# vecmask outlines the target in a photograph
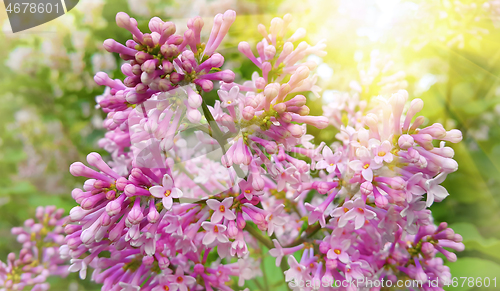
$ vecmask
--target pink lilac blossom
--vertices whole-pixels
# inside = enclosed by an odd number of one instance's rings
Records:
[[[446,198],[448,192],[440,185],[447,176],[459,168],[445,142],[459,143],[462,134],[457,130],[446,131],[440,123],[424,127],[424,117],[416,116],[424,104],[417,98],[407,106],[408,92],[400,90],[389,96],[379,97],[373,105],[344,94],[341,101],[321,116],[310,116],[306,95],[319,93],[314,74],[315,63],[304,59],[311,54],[324,55],[325,44],[310,45],[304,41],[305,29],[299,29],[289,36],[287,28],[293,17],[274,18],[269,28],[259,24],[258,31],[264,38],[255,45],[256,55],[248,42],[241,42],[237,48],[257,67],[251,81],[236,82],[233,71],[220,69],[225,58],[216,52],[235,19],[234,10],[216,16],[207,43],[201,41],[202,18],[198,17],[188,20],[188,30],[182,35],[177,35],[175,25],[155,17],[149,23],[150,33],[141,33],[136,20],[123,13],[117,13],[116,24],[134,35],[123,45],[111,39],[104,41],[107,51],[118,53],[126,63],[121,67],[126,79],[111,80],[105,73],[96,73],[95,82],[107,86],[103,95],[97,98],[98,106],[108,115],[103,124],[108,131],[98,144],[111,154],[109,163],[96,153],[87,155],[87,165],[77,162],[70,166],[70,174],[87,178],[82,187],[74,189],[71,194],[77,205],[71,210],[64,227],[65,236],[58,237],[60,258],[50,261],[51,266],[70,260],[64,271],[78,272],[83,280],[91,269],[90,279],[102,286],[103,290],[233,290],[262,275],[262,259],[249,250],[265,246],[283,272],[286,281],[293,290],[328,290],[320,286],[301,289],[292,283],[299,280],[416,279],[440,277],[438,291],[450,276],[449,270],[435,254],[442,253],[448,261],[456,261],[455,251],[463,250],[462,239],[444,224],[434,225],[429,206]],[[314,145],[306,125],[323,129],[331,124],[339,128],[338,145]],[[211,106],[206,103],[204,92],[214,91],[214,81],[219,81],[218,100]],[[11,255],[8,265],[3,265],[1,275],[7,278],[17,263]],[[23,243],[28,238],[19,233]],[[302,252],[301,260],[294,258]]]
[[[58,276],[65,277],[69,272],[67,262],[60,257],[59,252],[59,247],[64,244],[64,225],[67,218],[62,216],[65,211],[54,206],[40,207],[36,209],[36,220],[30,218],[24,222],[24,227],[16,227],[12,228],[12,234],[17,236],[17,241],[22,244],[22,248],[18,255],[10,253],[7,258],[7,263],[0,262],[0,282],[1,290],[22,290],[28,287],[32,287],[32,290],[49,290],[50,286],[46,281],[49,276]]]

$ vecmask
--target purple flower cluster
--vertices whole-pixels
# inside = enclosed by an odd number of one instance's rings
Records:
[[[196,17],[188,21],[188,28],[183,35],[175,34],[176,30],[175,24],[171,22],[164,22],[157,17],[152,18],[149,23],[150,33],[143,33],[138,29],[136,20],[121,12],[116,15],[116,22],[119,27],[124,28],[132,33],[133,39],[127,41],[125,45],[119,43],[112,39],[104,41],[104,47],[107,51],[119,53],[121,58],[128,62],[122,65],[121,70],[127,76],[123,81],[110,79],[106,73],[100,72],[94,78],[97,84],[107,86],[112,89],[98,102],[105,112],[121,112],[129,106],[143,103],[144,101],[161,92],[166,92],[184,85],[195,84],[205,92],[213,90],[213,81],[233,82],[235,75],[232,71],[219,69],[224,63],[224,57],[215,52],[227,33],[236,16],[235,11],[229,10],[222,14],[218,14],[215,18],[210,37],[206,43],[202,43],[200,35],[204,23],[201,17]],[[189,99],[188,108],[194,111],[201,105],[201,97],[193,92],[193,96]],[[192,122],[197,122],[202,115],[188,114]]]
[[[188,20],[188,31],[176,36],[174,24],[155,17],[149,22],[150,34],[139,31],[136,20],[123,13],[116,15],[117,25],[132,32],[133,38],[124,45],[106,39],[104,47],[127,61],[121,68],[126,80],[113,80],[103,73],[96,73],[95,82],[108,88],[97,100],[101,109],[108,114],[103,125],[108,131],[99,144],[112,155],[108,163],[97,153],[89,153],[86,164],[76,162],[70,166],[71,175],[88,178],[81,189],[73,189],[72,196],[79,205],[71,210],[60,255],[71,262],[70,271],[79,273],[83,280],[92,268],[91,280],[102,285],[102,290],[233,290],[236,277],[239,286],[260,275],[260,258],[249,251],[265,246],[282,269],[287,282],[302,280],[339,280],[412,278],[424,281],[439,278],[442,285],[450,276],[449,270],[435,254],[441,253],[451,262],[457,257],[447,249],[462,251],[461,238],[443,223],[436,227],[428,207],[449,195],[441,184],[448,175],[458,169],[453,150],[444,142],[459,142],[462,137],[458,130],[447,131],[439,124],[424,126],[424,117],[415,115],[424,107],[420,99],[412,100],[407,107],[408,93],[402,90],[387,98],[379,97],[374,104],[344,97],[342,108],[327,107],[324,116],[310,116],[306,93],[318,94],[314,72],[316,63],[304,60],[311,54],[323,57],[325,45],[321,42],[313,47],[303,40],[306,31],[300,28],[287,37],[291,15],[273,19],[269,28],[259,24],[258,31],[264,38],[256,44],[256,56],[249,43],[241,42],[238,48],[258,69],[249,81],[236,83],[233,71],[221,69],[225,58],[215,52],[236,18],[233,10],[216,16],[207,43],[201,43],[202,18],[198,17]],[[342,143],[314,145],[306,131],[307,125],[323,129],[331,124],[340,128],[336,138]],[[219,81],[218,100],[210,107],[203,94],[214,89],[214,81]],[[299,263],[293,255],[302,251],[302,258]],[[314,290],[300,287],[290,284],[294,290]],[[437,287],[423,290],[443,290]]]
[[[68,266],[65,260],[61,259],[59,252],[59,247],[64,244],[64,224],[67,218],[62,218],[64,211],[53,206],[41,207],[41,206],[36,209],[36,216],[37,222],[33,219],[29,219],[24,222],[24,227],[16,227],[12,228],[12,234],[17,236],[17,241],[22,244],[22,248],[17,257],[15,253],[10,253],[7,258],[7,264],[0,262],[0,284],[1,290],[24,290],[27,286],[32,286],[32,290],[49,290],[49,284],[45,282],[48,276],[60,276],[65,277],[68,273]]]

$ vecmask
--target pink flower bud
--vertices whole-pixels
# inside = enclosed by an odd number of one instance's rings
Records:
[[[328,270],[332,270],[336,269],[338,264],[337,260],[327,259],[325,262],[325,266]]]
[[[114,242],[116,241],[122,236],[123,230],[125,226],[125,219],[121,219],[119,223],[114,226],[109,232],[109,233],[108,237],[110,241]]]
[[[254,107],[250,106],[247,106],[243,109],[242,114],[243,118],[246,120],[251,120],[255,115],[255,111]]]
[[[116,22],[119,27],[124,28],[128,30],[131,26],[131,22],[130,24],[131,19],[129,15],[128,14],[123,12],[119,12],[116,16]]]
[[[148,35],[147,33],[143,35],[143,38],[142,43],[147,46],[150,47],[154,47],[155,45],[153,39],[153,38],[149,33]]]
[[[33,219],[29,218],[31,219],[27,219],[24,223],[24,224],[26,227],[30,227],[35,223]]]
[[[149,28],[152,32],[156,32],[161,34],[162,32],[162,26],[164,22],[158,17],[153,17],[149,22],[148,26]]]
[[[306,116],[309,115],[310,111],[309,107],[305,105],[304,105],[300,107],[296,110],[294,112],[302,116]]]
[[[208,92],[212,90],[213,88],[213,82],[209,80],[197,79],[193,82],[201,87],[203,91]]]
[[[140,76],[142,74],[141,65],[137,64],[136,64],[132,66],[132,73],[137,76]]]
[[[274,104],[273,108],[276,112],[280,114],[284,112],[285,112],[286,108],[286,105],[283,103],[279,103],[275,105]]]
[[[236,223],[232,220],[228,223],[227,234],[230,239],[235,239],[237,236],[239,232],[238,227],[237,229]]]
[[[411,101],[410,106],[406,115],[402,130],[405,131],[407,131],[410,125],[412,119],[415,115],[417,113],[422,110],[424,104],[422,100],[418,98]]]
[[[169,80],[165,79],[159,79],[157,83],[157,90],[164,92],[171,90],[173,88]],[[144,84],[140,84],[137,86],[142,85]],[[137,92],[137,87],[136,90]]]
[[[73,207],[70,211],[70,217],[72,221],[78,221],[82,219],[85,215],[89,213],[89,211],[85,210],[84,210],[79,206],[75,206],[77,207]]]
[[[428,150],[432,150],[434,147],[432,143],[433,137],[429,134],[419,134],[421,133],[417,134],[412,135],[412,136],[416,143],[423,147],[424,149]]]
[[[241,230],[245,228],[246,224],[246,222],[243,217],[241,212],[240,211],[237,215],[236,224],[237,222],[237,227]]]
[[[445,137],[442,138],[442,140],[444,140],[449,141],[453,143],[457,143],[461,141],[462,139],[462,133],[460,130],[454,129],[447,132]]]
[[[154,206],[154,203],[152,208],[151,206],[149,209],[149,211],[147,217],[147,219],[149,222],[154,224],[155,223],[160,219],[160,215]]]
[[[116,180],[116,187],[119,191],[123,191],[128,183],[129,183],[127,179],[123,177],[121,177]]]
[[[105,195],[105,198],[108,200],[113,200],[116,196],[116,191],[114,190],[109,190],[111,191],[107,191]]]
[[[268,45],[264,50],[264,55],[265,53],[266,60],[270,60],[275,56],[276,52],[276,48],[272,45]]]
[[[198,274],[203,274],[205,272],[205,268],[201,263],[200,265],[199,263],[195,265],[193,269],[194,272]]]
[[[178,83],[184,79],[184,75],[182,75],[176,72],[172,72],[170,75],[170,81],[175,84]]]
[[[167,257],[163,256],[156,256],[156,258],[158,261],[158,267],[162,270],[166,270],[170,264],[170,262]]]
[[[87,154],[87,162],[91,165],[97,168],[103,172],[115,178],[119,178],[120,176],[116,173],[104,162],[102,158],[98,153],[94,152]]]
[[[100,179],[105,181],[112,182],[113,180],[106,176],[101,173],[97,172],[94,170],[84,165],[83,163],[79,162],[74,162],[70,167],[70,173],[74,176],[82,176],[95,179]]]
[[[137,63],[142,64],[147,60],[152,59],[153,57],[147,53],[142,51],[138,51],[135,55],[135,61],[136,59]]]
[[[188,90],[188,105],[192,108],[197,108],[201,106],[202,102],[202,98],[200,95],[196,93],[192,90]]]
[[[301,95],[297,95],[288,101],[284,102],[287,106],[295,106],[299,107],[305,105],[307,100],[305,96]]]
[[[365,182],[363,182],[360,186],[360,190],[361,194],[368,196],[369,195],[373,193],[373,184],[371,182],[367,181]]]
[[[435,123],[432,125],[427,127],[420,130],[419,133],[420,134],[427,134],[431,135],[434,139],[443,139],[446,135],[446,131],[443,126],[439,123]]]
[[[190,108],[188,106],[187,113],[187,117],[190,122],[195,123],[199,123],[201,119],[201,114],[199,110],[198,109]]]
[[[299,83],[300,82],[305,79],[309,76],[310,72],[309,68],[306,66],[300,66],[294,73],[290,78],[290,80],[288,83],[292,89],[296,87]]]
[[[95,194],[97,195],[93,195],[82,200],[81,205],[82,209],[86,210],[90,210],[96,206],[99,203],[105,199],[105,195],[103,194]]]
[[[132,208],[127,217],[127,220],[133,225],[135,225],[139,223],[143,220],[144,216],[141,209],[140,204],[140,199],[136,199]]]
[[[327,242],[323,241],[322,241],[319,246],[319,251],[324,254],[326,254],[330,248],[330,246]]]
[[[104,211],[100,218],[100,221],[101,225],[106,226],[110,225],[111,224],[111,220],[109,215],[105,212]]]
[[[151,74],[155,71],[158,64],[158,59],[151,59],[146,61],[142,64],[141,69],[149,74]]]
[[[298,138],[300,138],[303,134],[304,133],[302,127],[300,125],[296,124],[290,124],[286,127],[287,129],[293,137]]]
[[[154,262],[155,260],[153,256],[144,256],[142,260],[142,263],[146,266],[151,266]]]
[[[413,146],[414,140],[412,136],[410,135],[404,134],[403,136],[402,134],[398,140],[398,144],[401,149],[406,150],[411,147]]]
[[[409,130],[410,132],[414,131],[422,125],[425,121],[425,117],[421,116],[418,116],[413,123]]]
[[[255,86],[256,88],[261,90],[264,89],[267,83],[265,79],[262,77],[260,77],[255,80]]]
[[[170,74],[174,69],[174,68],[173,64],[169,61],[167,60],[163,60],[162,65],[162,69],[166,74]]]
[[[320,129],[324,129],[328,126],[329,122],[328,118],[324,116],[301,116],[297,114],[292,114],[293,120],[294,121],[300,123],[305,123],[316,127]]]
[[[388,203],[388,199],[377,191],[374,191],[375,197],[375,203],[377,207],[384,208],[386,207]]]

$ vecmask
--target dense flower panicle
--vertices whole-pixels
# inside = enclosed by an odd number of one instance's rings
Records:
[[[273,19],[269,28],[259,24],[258,31],[264,39],[256,44],[256,55],[247,42],[241,42],[237,48],[258,67],[251,81],[236,83],[233,71],[221,69],[225,57],[215,52],[235,20],[235,12],[230,10],[216,16],[207,43],[201,43],[202,18],[189,19],[184,35],[177,35],[175,25],[155,17],[149,23],[150,33],[140,32],[136,20],[119,12],[115,22],[134,36],[123,45],[109,39],[103,44],[107,51],[119,53],[126,62],[122,67],[125,80],[112,79],[104,73],[96,73],[95,82],[108,88],[96,100],[107,116],[103,123],[107,132],[98,144],[111,154],[109,163],[96,153],[89,153],[86,164],[75,162],[70,167],[70,174],[87,178],[82,187],[71,192],[78,205],[71,210],[59,250],[61,257],[70,261],[69,271],[79,273],[82,280],[92,268],[91,280],[101,284],[103,290],[231,290],[238,285],[262,275],[260,268],[262,257],[256,257],[252,250],[264,245],[284,272],[285,278],[293,290],[331,290],[321,286],[300,288],[291,283],[301,280],[339,280],[412,278],[424,281],[439,278],[440,285],[450,278],[449,270],[435,254],[442,253],[451,262],[457,258],[450,250],[462,251],[461,238],[444,224],[434,226],[429,206],[446,198],[448,192],[440,184],[459,166],[453,159],[454,152],[445,142],[459,142],[462,134],[457,130],[446,131],[441,124],[425,126],[423,117],[415,117],[424,105],[419,98],[408,102],[403,72],[385,77],[384,60],[374,55],[368,71],[361,71],[361,83],[350,83],[354,93],[339,93],[336,102],[325,106],[324,116],[311,116],[306,95],[319,93],[314,72],[316,63],[304,60],[311,54],[323,57],[325,45],[321,42],[313,47],[302,40],[306,30],[299,29],[289,36],[287,28],[292,20],[290,15]],[[308,125],[322,129],[334,124],[340,131],[336,137],[341,143],[314,145],[306,130]],[[384,88],[383,96],[370,103],[362,101],[374,83]],[[214,81],[219,81],[218,100],[211,106],[206,104],[203,93],[214,90]],[[293,255],[302,252],[299,262]]]
[[[222,14],[218,14],[215,18],[213,28],[207,43],[202,43],[200,37],[201,30],[204,24],[202,18],[198,17],[188,20],[188,29],[183,35],[175,34],[176,28],[172,22],[164,22],[157,17],[152,18],[149,24],[150,33],[142,33],[137,27],[137,21],[122,12],[117,14],[116,19],[117,25],[130,31],[134,38],[127,41],[125,45],[119,43],[112,39],[104,41],[104,48],[110,52],[119,53],[121,58],[127,61],[121,68],[126,77],[123,82],[119,80],[113,80],[104,72],[96,74],[95,79],[96,83],[110,87],[110,91],[98,100],[100,106],[107,111],[123,110],[131,104],[139,104],[148,99],[155,93],[166,92],[183,85],[193,83],[199,86],[205,91],[211,91],[213,87],[213,81],[220,81],[230,82],[234,80],[234,72],[227,70],[221,71],[220,68],[224,62],[223,56],[215,52],[235,19],[235,11],[229,10]]]
[[[68,273],[68,266],[65,260],[61,259],[59,253],[59,247],[64,244],[64,225],[67,219],[66,217],[62,217],[64,210],[58,209],[54,206],[40,207],[36,209],[36,220],[30,218],[24,222],[24,227],[16,227],[12,228],[12,234],[17,236],[17,241],[22,244],[22,248],[18,255],[10,253],[7,258],[7,263],[0,262],[0,282],[1,290],[23,290],[27,287],[32,286],[32,290],[48,290],[50,286],[46,281],[49,276],[60,276],[65,277]]]

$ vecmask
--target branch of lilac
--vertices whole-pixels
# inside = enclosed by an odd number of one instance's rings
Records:
[[[291,288],[301,281],[330,282],[334,280],[355,281],[412,279],[423,282],[439,281],[438,291],[450,281],[452,275],[439,254],[450,262],[457,261],[454,251],[463,251],[462,238],[444,223],[435,224],[429,207],[450,195],[441,183],[458,168],[453,151],[447,144],[461,142],[462,134],[457,129],[447,130],[439,123],[427,125],[424,116],[417,116],[425,104],[419,99],[409,100],[408,92],[397,86],[367,101],[362,99],[372,94],[369,80],[385,80],[383,62],[373,62],[362,86],[354,79],[350,84],[351,91],[338,93],[334,102],[323,105],[323,116],[311,116],[305,94],[320,96],[315,74],[317,63],[308,56],[325,57],[325,44],[321,41],[314,46],[305,42],[306,31],[300,28],[290,33],[291,15],[272,19],[270,27],[259,25],[257,31],[262,37],[253,50],[248,42],[240,42],[237,49],[258,68],[250,80],[236,83],[234,71],[221,69],[226,59],[216,52],[236,18],[236,12],[230,10],[216,16],[208,39],[202,42],[203,18],[189,18],[185,33],[178,34],[174,23],[153,17],[148,24],[150,32],[141,32],[135,19],[121,12],[116,15],[116,24],[133,35],[124,45],[110,38],[102,44],[107,51],[118,54],[124,61],[121,69],[126,78],[113,80],[104,72],[97,73],[93,80],[107,89],[96,100],[100,109],[108,115],[102,123],[107,132],[98,145],[110,153],[106,161],[97,153],[89,153],[86,164],[77,161],[70,166],[70,174],[87,178],[81,188],[76,188],[70,193],[76,204],[67,217],[53,207],[37,208],[36,221],[28,219],[22,227],[11,230],[23,247],[18,256],[9,253],[6,264],[0,264],[0,280],[7,290],[20,290],[31,285],[36,290],[48,290],[48,276],[63,276],[68,272],[78,272],[83,280],[92,268],[91,280],[102,286],[101,290],[143,290],[147,291],[228,290],[234,278],[240,287],[261,276],[262,256],[257,256],[248,249],[266,247]],[[332,126],[337,128],[337,143],[314,145],[307,131],[307,125],[322,129]],[[201,93],[213,91],[216,82],[218,98],[213,106],[207,105]],[[205,145],[221,147],[222,158],[213,159]],[[202,124],[189,135],[180,135],[188,126]],[[202,123],[202,113],[208,124]]]

